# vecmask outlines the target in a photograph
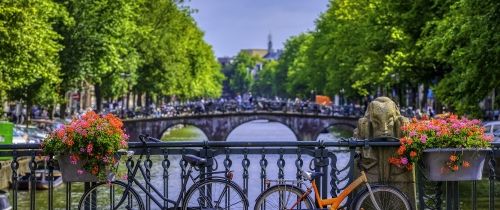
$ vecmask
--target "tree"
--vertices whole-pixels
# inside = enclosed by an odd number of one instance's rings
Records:
[[[283,87],[283,83],[278,83],[276,80],[276,71],[278,63],[277,61],[271,60],[268,60],[264,61],[262,69],[258,72],[255,78],[252,88],[251,88],[253,93],[254,92],[259,96],[269,97],[270,98],[278,95],[278,90],[282,85]]]
[[[116,92],[114,88],[108,86],[116,83],[115,81],[121,78],[116,76],[124,73],[133,74],[139,61],[136,51],[133,45],[134,36],[137,32],[137,27],[135,24],[136,10],[138,6],[138,2],[123,0],[116,0],[112,1],[102,0],[65,0],[61,3],[65,5],[72,19],[73,24],[66,26],[60,26],[58,29],[59,33],[63,35],[64,39],[62,42],[65,48],[60,54],[60,58],[62,65],[62,76],[63,82],[61,91],[59,92],[61,96],[73,88],[77,88],[82,82],[94,85],[96,100],[97,110],[101,110],[102,96],[107,95],[123,94],[124,90]]]
[[[254,81],[253,75],[251,71],[258,67],[256,65],[262,61],[259,57],[253,56],[246,52],[240,52],[235,58],[233,62],[227,70],[226,77],[229,81],[230,88],[233,93],[242,93],[250,91],[250,89]]]
[[[183,99],[190,99],[200,97],[218,97],[221,93],[223,76],[216,60],[212,49],[203,39],[203,33],[197,26],[191,15],[190,8],[180,7],[176,1],[170,0],[156,0],[152,1],[144,1],[141,5],[136,25],[140,26],[138,39],[135,44],[141,57],[142,62],[138,69],[138,76],[142,81],[134,88],[137,93],[145,93],[149,96],[166,95],[175,95]]]
[[[479,102],[483,100],[491,91],[500,85],[500,63],[499,59],[500,55],[500,5],[497,1],[491,0],[460,0],[453,3],[449,12],[441,19],[429,22],[427,26],[427,36],[423,41],[424,53],[429,57],[434,57],[439,61],[450,65],[452,69],[435,87],[436,96],[450,107],[462,114],[467,113],[467,114],[480,115],[479,110]]]
[[[309,67],[309,58],[307,52],[310,46],[313,36],[309,33],[305,33],[289,38],[285,43],[284,51],[280,58],[276,73],[274,84],[281,84],[277,89],[277,94],[281,96],[295,97],[296,95],[304,96],[308,95],[310,91],[317,88],[316,84],[311,82],[311,75],[314,74]]]
[[[57,86],[60,81],[59,76],[59,71],[60,65],[57,58],[58,52],[63,48],[58,42],[62,37],[53,30],[53,26],[56,22],[65,20],[67,15],[63,7],[49,0],[42,0],[34,1],[30,0],[22,1],[10,0],[0,1],[0,100],[5,100],[4,94],[8,93],[9,99],[14,100],[22,100],[28,103],[28,111],[36,100],[41,105],[52,106],[56,101],[54,95]]]

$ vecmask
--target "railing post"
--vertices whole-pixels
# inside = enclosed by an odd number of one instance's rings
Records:
[[[317,177],[316,180],[317,185],[320,190],[322,198],[326,198],[328,196],[328,192],[327,188],[328,184],[328,172],[327,174],[328,168],[327,170],[328,164],[328,159],[327,152],[325,148],[324,143],[325,142],[321,141],[315,153],[315,171],[317,172],[321,172],[325,173],[325,175],[321,177]]]
[[[53,190],[54,188],[53,183],[53,179],[54,161],[53,156],[50,156],[49,160],[48,161],[48,168],[49,172],[48,177],[49,181],[48,198],[48,209],[51,210],[53,209]]]
[[[458,210],[459,208],[459,202],[458,198],[459,196],[458,181],[447,181],[446,184],[446,202],[447,210]]]
[[[35,171],[37,167],[37,164],[35,160],[36,156],[35,152],[32,152],[31,157],[31,159],[29,163],[30,174],[31,174],[29,178],[30,182],[30,208],[31,210],[35,210],[36,208],[36,198],[35,200],[36,193],[36,189],[35,184],[36,186],[36,180]]]
[[[169,159],[168,158],[168,151],[167,149],[163,149],[163,156],[164,158],[162,162],[163,172],[163,183],[164,181],[163,190],[164,196],[167,198],[169,198],[169,192],[168,188],[169,178],[169,174],[168,170],[171,164]],[[169,207],[169,203],[166,201],[164,201],[163,205],[167,208]]]
[[[12,186],[13,194],[12,198],[13,202],[12,201],[13,208],[11,209],[16,210],[17,210],[17,203],[18,197],[17,199],[18,194],[17,190],[18,184],[18,171],[17,171],[19,166],[17,154],[17,153],[14,149],[13,154],[13,159],[11,163],[12,174],[11,179],[12,177]]]
[[[146,153],[147,151],[146,158],[146,159],[143,164],[144,164],[145,169],[146,177],[144,177],[148,182],[151,181],[151,174],[152,162],[150,158],[151,154],[151,152],[150,148],[147,148]],[[146,210],[150,210],[151,208],[151,200],[150,196],[146,195],[146,199],[145,206]],[[149,194],[151,191],[151,187],[148,185],[146,185],[146,189]],[[139,164],[141,163],[136,163]]]
[[[268,163],[268,162],[265,156],[265,150],[263,147],[261,150],[261,158],[259,162],[261,171],[260,175],[261,181],[261,191],[262,193],[265,189],[266,191],[266,183],[267,175],[266,170]]]
[[[491,154],[489,162],[490,175],[489,178],[489,209],[495,209],[495,186],[496,174],[495,167],[496,163],[495,159],[494,150],[493,150],[489,153]]]
[[[250,165],[250,161],[248,158],[248,149],[244,149],[243,154],[244,156],[242,160],[243,174],[243,190],[246,196],[248,197],[248,188],[249,174],[248,169]]]

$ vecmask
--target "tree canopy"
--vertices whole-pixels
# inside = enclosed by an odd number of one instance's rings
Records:
[[[191,15],[193,11],[189,8],[181,5],[182,1],[172,0],[141,0],[137,1],[119,0],[25,0],[21,1],[8,0],[0,2],[0,100],[32,100],[33,103],[51,105],[58,101],[64,104],[63,98],[70,92],[93,85],[99,110],[102,98],[114,98],[123,96],[129,89],[139,94],[146,94],[152,97],[171,95],[177,95],[184,99],[203,97],[216,97],[221,95],[223,75],[210,45],[204,41],[204,34],[198,27]]]

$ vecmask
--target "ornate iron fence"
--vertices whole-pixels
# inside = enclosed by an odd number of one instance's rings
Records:
[[[345,141],[333,142],[313,141],[307,142],[285,141],[265,142],[261,141],[243,142],[177,142],[149,143],[145,146],[138,142],[129,143],[129,148],[137,154],[144,153],[145,159],[140,163],[133,161],[123,165],[138,164],[144,164],[147,174],[144,178],[152,180],[165,195],[171,198],[177,196],[180,176],[186,170],[179,155],[192,154],[206,158],[208,162],[207,167],[199,169],[203,171],[228,170],[234,170],[235,180],[242,188],[247,195],[252,209],[257,195],[265,189],[266,179],[279,178],[294,179],[299,177],[299,169],[323,172],[328,175],[318,178],[317,183],[323,197],[334,196],[341,192],[354,177],[355,159],[357,148],[364,147],[399,147],[399,141],[387,141],[392,139],[374,139],[370,141],[357,141],[350,139]],[[48,178],[49,182],[47,191],[37,191],[33,188],[26,191],[17,190],[22,176],[21,172],[26,170],[32,174],[26,178],[34,187],[38,181],[34,175],[39,165],[40,144],[24,144],[22,145],[0,145],[0,157],[13,157],[8,167],[0,165],[0,170],[12,170],[11,177],[0,177],[0,179],[10,179],[11,185],[9,200],[13,210],[22,209],[36,209],[42,205],[50,209],[75,209],[77,204],[84,189],[88,189],[93,183],[85,183],[84,187],[75,183],[64,183],[65,187],[54,188],[52,177],[56,165],[53,159],[47,159]],[[464,188],[457,182],[432,182],[426,181],[421,174],[417,173],[418,192],[417,205],[418,209],[485,209],[479,204],[487,202],[487,208],[495,209],[497,193],[495,191],[496,176],[495,171],[495,158],[500,156],[499,150],[500,144],[494,144],[494,148],[486,166],[488,180],[468,182],[472,186]],[[462,191],[470,191],[470,203],[464,203],[459,197]],[[147,209],[157,209],[147,196],[141,195]],[[23,159],[28,161],[27,169],[20,168],[20,163]],[[488,189],[487,199],[476,195]],[[65,196],[57,196],[53,193],[62,191]],[[348,207],[349,199],[343,204]],[[487,185],[487,189],[477,189]],[[74,194],[80,190],[81,194]]]

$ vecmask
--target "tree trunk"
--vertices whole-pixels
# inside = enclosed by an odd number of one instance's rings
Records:
[[[142,107],[142,93],[139,92],[135,95],[137,95],[137,103],[136,103],[138,107]]]
[[[51,105],[49,106],[47,111],[49,116],[48,116],[50,120],[53,120],[54,118],[54,109],[55,105]],[[61,119],[63,119],[62,117]]]
[[[96,112],[101,112],[102,108],[102,99],[100,87],[100,84],[95,84],[94,87],[95,94],[96,100]]]

